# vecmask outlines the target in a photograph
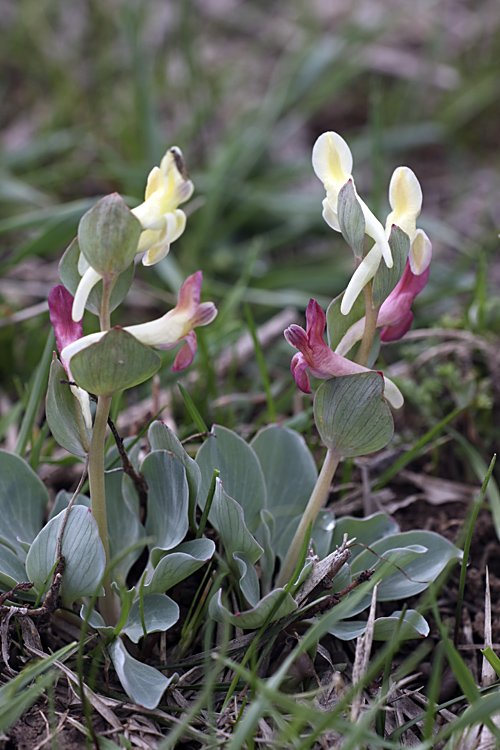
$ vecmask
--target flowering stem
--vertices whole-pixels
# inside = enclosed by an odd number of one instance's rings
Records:
[[[285,559],[277,580],[277,587],[285,586],[290,580],[296,566],[307,529],[314,524],[318,514],[323,506],[328,495],[329,489],[340,459],[332,449],[328,449],[323,465],[310,498]]]
[[[365,326],[361,343],[355,359],[356,363],[366,366],[368,361],[376,331],[379,308],[374,308],[373,303],[372,286],[370,282],[364,286],[363,290],[365,298]]]
[[[89,478],[92,512],[97,524],[100,538],[105,551],[107,567],[110,559],[105,487],[105,448],[106,432],[112,397],[108,395],[100,395],[98,399],[91,440],[89,456]],[[105,594],[100,599],[100,612],[107,625],[116,625],[116,614],[114,606],[114,595],[111,588],[111,581],[108,575],[103,583]],[[103,279],[103,289],[100,313],[100,322],[101,330],[108,330],[110,326],[110,316],[109,301],[111,286],[107,281]]]

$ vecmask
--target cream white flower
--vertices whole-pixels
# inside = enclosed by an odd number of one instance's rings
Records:
[[[356,191],[351,172],[353,163],[352,155],[348,145],[340,135],[334,132],[328,132],[321,135],[314,144],[312,156],[313,169],[318,177],[324,184],[327,196],[323,202],[323,216],[326,222],[336,231],[340,231],[338,219],[338,199],[340,190],[350,179]],[[346,290],[342,303],[341,312],[347,314],[362,289],[375,274],[383,257],[387,267],[391,268],[393,264],[392,254],[384,228],[368,207],[356,193],[357,198],[365,220],[365,233],[373,239],[375,243],[357,268]]]
[[[180,148],[172,147],[164,156],[159,167],[154,167],[148,178],[144,202],[131,210],[141,223],[143,230],[141,235],[137,253],[144,252],[143,263],[148,266],[156,263],[167,255],[171,243],[178,239],[183,233],[186,223],[186,216],[179,206],[190,198],[194,189],[193,183],[188,179],[187,173]]]
[[[202,272],[199,271],[186,279],[180,290],[176,307],[157,320],[151,321],[141,324],[124,327],[125,330],[146,345],[166,350],[172,349],[180,343],[185,342],[176,357],[172,370],[177,371],[185,368],[190,365],[193,359],[197,344],[194,328],[206,325],[213,321],[217,314],[217,310],[213,302],[200,303],[202,279]],[[61,351],[61,356],[68,361],[79,352],[91,345],[100,341],[107,332],[102,331],[88,335],[70,343]]]
[[[194,189],[193,183],[189,180],[180,148],[172,147],[167,151],[160,164],[152,169],[148,177],[144,202],[131,211],[140,222],[143,228],[137,248],[137,253],[144,253],[143,264],[149,266],[158,262],[166,256],[170,248],[170,244],[179,238],[184,231],[186,223],[186,215],[178,206],[190,198]],[[82,277],[76,291],[72,311],[73,321],[80,321],[83,317],[86,303],[91,290],[103,277],[92,267],[80,252],[78,269]]]

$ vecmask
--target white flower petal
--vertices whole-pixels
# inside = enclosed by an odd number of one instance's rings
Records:
[[[404,399],[402,394],[396,385],[388,378],[384,374],[384,380],[385,386],[384,390],[385,396],[387,400],[393,407],[393,408],[398,409],[402,407],[404,403]]]
[[[362,291],[364,286],[372,279],[377,271],[381,261],[382,255],[381,249],[378,244],[373,247],[362,261],[354,273],[345,291],[340,308],[343,315],[347,315],[350,311],[356,299]]]
[[[322,203],[323,207],[323,212],[322,214],[323,218],[330,227],[336,231],[341,231],[340,228],[337,212],[332,208],[328,198],[325,198]]]
[[[413,274],[417,276],[421,275],[429,267],[432,257],[432,245],[427,235],[422,229],[418,229],[413,240],[410,250],[409,259],[410,268]]]
[[[386,225],[386,232],[388,236],[394,223],[409,235],[411,242],[414,238],[416,229],[416,220],[421,211],[422,203],[422,192],[420,184],[413,171],[407,167],[398,167],[394,172],[392,176],[389,188],[389,199],[391,207],[394,210],[388,215]]]
[[[66,346],[60,354],[62,359],[70,360],[76,354],[91,345],[98,342],[105,335],[106,331],[100,331],[83,337]]]
[[[77,322],[83,318],[86,303],[89,295],[94,286],[102,279],[101,275],[91,267],[89,266],[87,270],[82,277],[77,288],[74,299],[72,310],[72,319]]]
[[[317,139],[313,147],[312,156],[312,162],[313,168],[316,174],[328,190],[336,191],[337,197],[339,191],[342,187],[351,177],[353,161],[351,152],[345,140],[337,133],[331,131],[323,134]]]
[[[92,427],[92,417],[90,407],[90,402],[89,395],[86,391],[82,389],[77,386],[69,386],[74,396],[76,397],[80,404],[86,427],[90,430]]]
[[[392,254],[385,231],[382,225],[361,198],[358,197],[358,201],[361,206],[365,220],[365,233],[374,240],[380,251],[388,268],[392,268],[393,264]]]

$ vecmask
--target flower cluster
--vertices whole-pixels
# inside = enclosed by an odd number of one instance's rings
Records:
[[[341,231],[339,220],[339,195],[350,181],[364,220],[364,231],[375,242],[359,263],[344,293],[340,309],[343,315],[349,314],[357,298],[363,289],[375,276],[383,259],[388,268],[393,268],[393,259],[389,239],[394,226],[399,227],[409,238],[410,250],[402,276],[393,290],[382,303],[378,312],[376,327],[381,329],[380,334],[382,342],[395,341],[406,334],[413,320],[412,303],[427,283],[433,247],[424,231],[416,228],[416,221],[422,207],[422,189],[413,171],[407,167],[398,167],[393,173],[389,188],[389,202],[392,210],[387,217],[384,227],[357,194],[352,174],[353,161],[351,152],[345,140],[338,133],[326,132],[319,137],[313,147],[312,160],[314,171],[324,184],[326,196],[323,202],[323,218],[333,230]],[[305,392],[310,392],[308,370],[313,376],[324,379],[363,372],[368,369],[345,358],[352,346],[362,338],[365,330],[366,317],[362,317],[349,328],[334,351],[325,343],[324,334],[326,321],[325,314],[315,300],[311,299],[306,312],[306,330],[294,324],[285,331],[285,339],[299,351],[292,359],[291,370],[299,388]],[[385,391],[387,398],[396,408],[402,405],[403,399],[395,385],[385,377]]]
[[[185,228],[186,216],[178,206],[188,200],[193,191],[193,184],[188,178],[180,150],[175,147],[168,150],[162,160],[160,167],[156,167],[149,173],[144,202],[130,212],[125,208],[121,208],[130,217],[133,213],[132,226],[137,219],[140,223],[140,233],[136,253],[143,253],[143,263],[148,266],[157,263],[167,255],[171,243],[180,237]],[[171,349],[182,343],[171,370],[182,370],[192,363],[197,346],[195,328],[209,324],[217,316],[217,309],[212,302],[200,303],[202,280],[202,272],[198,271],[186,279],[180,290],[177,305],[159,319],[138,325],[128,326],[123,329],[144,344],[161,349]],[[106,329],[83,337],[81,321],[90,291],[103,277],[80,251],[78,269],[82,277],[76,291],[74,299],[64,286],[58,285],[51,292],[49,298],[50,318],[55,330],[57,346],[68,377],[72,380],[70,362],[77,353],[98,342],[107,334]],[[80,402],[86,425],[90,429],[92,425],[88,394],[80,388],[72,386],[72,391]],[[114,228],[105,226],[104,233],[107,237]],[[118,242],[118,249],[112,250],[120,256],[120,246]],[[135,243],[131,249],[133,262]],[[129,262],[126,255],[123,263]]]

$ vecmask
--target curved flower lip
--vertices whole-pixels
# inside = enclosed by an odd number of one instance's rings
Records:
[[[410,329],[413,318],[411,307],[415,298],[425,287],[429,277],[432,254],[432,244],[423,230],[419,229],[416,232],[402,277],[392,292],[381,305],[377,321],[377,328],[381,328],[381,338],[382,342],[396,341],[403,337]],[[354,344],[362,338],[365,322],[364,316],[350,327],[336,348],[336,353],[343,356],[351,349]]]
[[[176,307],[157,320],[141,324],[124,327],[125,330],[146,345],[166,350],[173,348],[182,341],[186,342],[176,357],[173,370],[183,369],[192,363],[196,349],[196,338],[193,329],[208,324],[214,320],[217,314],[217,310],[213,302],[200,303],[202,280],[202,272],[199,271],[186,279],[180,290]],[[81,338],[65,347],[61,355],[69,360],[78,352],[101,340],[107,331],[101,331]]]
[[[68,359],[63,356],[63,351],[75,341],[81,338],[83,333],[81,322],[75,322],[71,317],[70,313],[73,303],[73,297],[63,285],[56,285],[51,291],[48,298],[49,312],[50,319],[54,329],[57,348],[61,357],[61,361],[69,380],[73,380]],[[87,429],[92,429],[92,424],[89,396],[87,392],[76,386],[70,386],[72,392],[79,401]]]
[[[306,311],[306,330],[295,324],[286,329],[284,333],[286,340],[295,348],[299,350],[292,359],[291,366],[291,372],[298,386],[303,392],[310,393],[310,383],[307,371],[316,378],[325,379],[371,371],[369,369],[351,361],[332,351],[323,338],[326,322],[325,313],[315,300],[311,298]],[[402,395],[394,384],[388,379],[384,378],[386,397],[396,409],[403,405]]]

